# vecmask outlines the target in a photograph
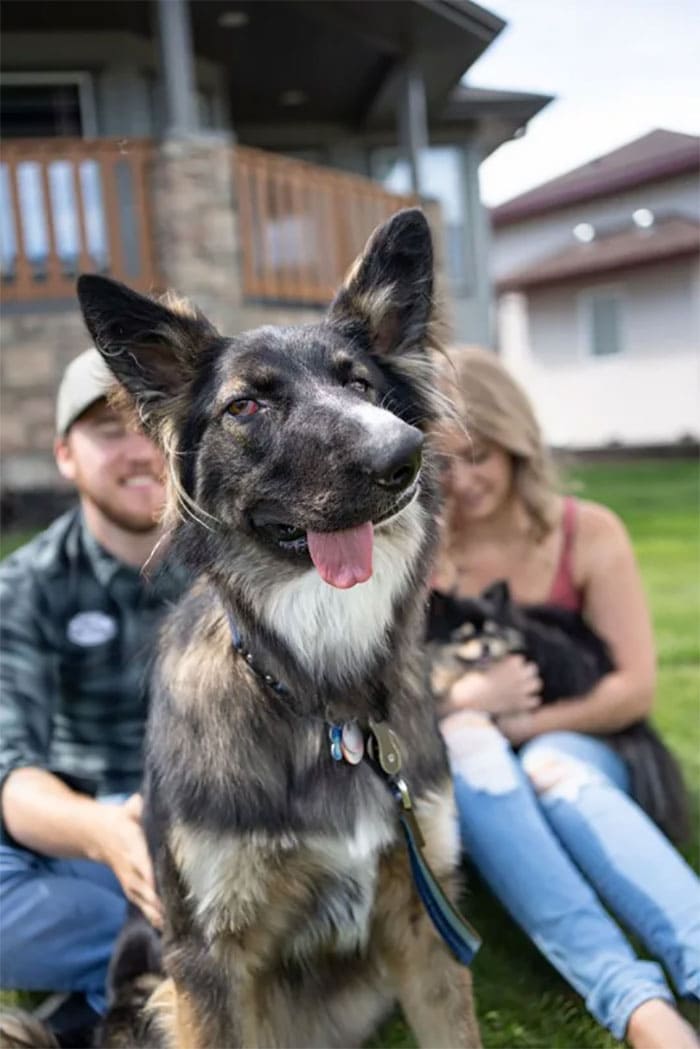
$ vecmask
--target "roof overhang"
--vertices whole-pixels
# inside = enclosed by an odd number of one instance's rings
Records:
[[[598,278],[607,275],[680,258],[700,257],[700,224],[684,217],[668,217],[648,229],[628,228],[587,243],[575,244],[500,278],[497,283],[498,292],[539,289],[594,277]]]
[[[233,126],[339,124],[348,132],[379,132],[390,122],[395,122],[403,68],[409,60],[423,75],[429,121],[437,118],[458,81],[501,31],[506,22],[470,0],[264,0],[191,0],[189,8],[195,54],[216,62],[223,71],[228,88]],[[55,0],[43,5],[22,0],[3,0],[3,29],[4,33],[96,32],[128,32],[157,46],[152,0],[101,0],[92,3]],[[4,66],[12,68],[11,54],[5,51]]]

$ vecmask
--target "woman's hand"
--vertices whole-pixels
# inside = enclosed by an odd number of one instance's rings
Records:
[[[147,919],[159,930],[162,926],[162,907],[155,890],[155,883],[152,865],[141,823],[142,799],[139,794],[134,794],[122,805],[101,805],[103,815],[99,845],[99,859],[110,867],[118,879],[128,899],[139,907]]]
[[[542,684],[536,664],[526,661],[522,655],[510,654],[482,671],[471,671],[459,678],[451,688],[444,706],[443,717],[462,709],[479,710],[495,715],[529,712],[537,708],[541,703],[540,695]]]

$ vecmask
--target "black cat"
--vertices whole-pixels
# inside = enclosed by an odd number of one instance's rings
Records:
[[[431,594],[428,616],[427,638],[432,654],[432,683],[437,697],[444,695],[456,680],[469,669],[483,668],[511,653],[518,653],[537,665],[542,682],[541,699],[545,703],[580,697],[589,692],[614,666],[607,644],[587,625],[580,614],[549,604],[518,605],[512,600],[507,582],[500,581],[487,588],[478,598],[464,599],[436,591]],[[641,720],[623,730],[606,736],[607,741],[625,761],[630,771],[633,795],[642,808],[673,841],[682,842],[689,836],[689,817],[687,795],[678,763],[647,720]]]

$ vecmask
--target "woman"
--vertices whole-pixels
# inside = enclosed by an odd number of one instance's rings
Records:
[[[456,360],[458,388],[464,397],[469,434],[456,426],[445,440],[447,497],[444,538],[434,585],[468,598],[498,579],[506,579],[516,602],[549,602],[581,611],[590,626],[608,642],[616,669],[584,697],[541,706],[537,667],[512,654],[485,671],[467,673],[453,685],[440,710],[442,731],[450,754],[465,850],[509,911],[558,970],[584,996],[590,1012],[619,1039],[626,1037],[635,1047],[684,1049],[698,1044],[693,1031],[673,1007],[673,997],[659,964],[639,960],[603,904],[637,935],[666,968],[680,995],[700,998],[700,883],[673,847],[630,797],[629,771],[604,738],[649,714],[655,689],[655,658],[650,618],[629,538],[620,520],[604,506],[558,496],[550,463],[530,403],[494,354],[470,348]]]

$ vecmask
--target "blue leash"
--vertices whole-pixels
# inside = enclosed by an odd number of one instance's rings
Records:
[[[407,816],[402,803],[401,790],[394,784],[391,790],[401,807],[399,818],[401,826],[405,836],[411,870],[415,885],[426,911],[438,933],[461,964],[469,967],[481,945],[481,939],[474,929],[457,911],[446,896],[425,859],[419,839],[416,832],[420,833],[414,820]]]

